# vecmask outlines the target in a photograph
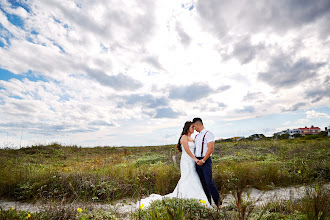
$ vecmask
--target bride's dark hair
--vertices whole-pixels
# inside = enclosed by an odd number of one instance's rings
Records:
[[[183,128],[182,132],[178,141],[177,148],[181,153],[182,151],[182,150],[180,142],[181,138],[183,135],[187,135],[188,133],[188,131],[190,127],[193,122],[189,121],[186,121]]]

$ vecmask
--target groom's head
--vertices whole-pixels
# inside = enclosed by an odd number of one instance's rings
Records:
[[[194,118],[193,121],[194,126],[196,131],[199,132],[203,130],[204,128],[203,123],[201,118]]]

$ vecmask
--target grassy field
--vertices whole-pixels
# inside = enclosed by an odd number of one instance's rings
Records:
[[[62,146],[57,144],[42,146],[33,146],[16,150],[10,149],[0,149],[0,197],[20,201],[64,201],[68,203],[75,201],[102,202],[110,202],[124,198],[132,198],[136,199],[154,193],[163,195],[172,192],[180,177],[180,154],[173,145],[142,147],[106,147],[84,148],[73,146]],[[213,175],[215,183],[223,195],[234,191],[239,193],[250,187],[265,190],[277,187],[317,183],[327,183],[330,179],[330,150],[330,138],[319,138],[314,140],[297,139],[291,140],[275,140],[227,142],[216,143],[213,155]]]

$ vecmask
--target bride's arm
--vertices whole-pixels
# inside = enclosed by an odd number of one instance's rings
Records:
[[[198,160],[192,153],[189,148],[188,143],[188,136],[184,135],[181,137],[181,143],[183,146],[183,147],[188,155],[193,159],[194,159],[195,162],[199,161]]]

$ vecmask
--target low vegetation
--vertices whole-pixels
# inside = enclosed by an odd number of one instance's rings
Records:
[[[53,207],[48,207],[43,210],[39,212],[30,213],[29,211],[23,211],[17,210],[13,208],[6,210],[0,209],[0,219],[17,220],[27,219],[36,220],[48,220],[52,219],[69,220],[101,220],[105,219],[112,220],[118,219],[117,218],[114,210],[92,209],[94,208],[89,207],[77,208],[61,206],[55,206]]]
[[[111,202],[123,198],[129,198],[138,199],[153,193],[164,195],[173,191],[180,177],[180,154],[173,145],[142,147],[106,147],[84,148],[73,146],[63,146],[55,143],[48,145],[41,145],[18,149],[0,149],[0,198],[31,202],[38,201],[64,201],[68,203],[73,201],[92,202]],[[223,195],[232,192],[240,193],[251,187],[263,190],[267,190],[276,187],[292,186],[302,184],[327,183],[330,179],[329,171],[330,167],[329,155],[330,141],[328,137],[314,139],[264,140],[257,141],[245,140],[234,142],[224,142],[216,143],[213,155],[213,174],[215,183]],[[288,205],[278,204],[282,207]],[[254,210],[252,214],[258,212]]]

